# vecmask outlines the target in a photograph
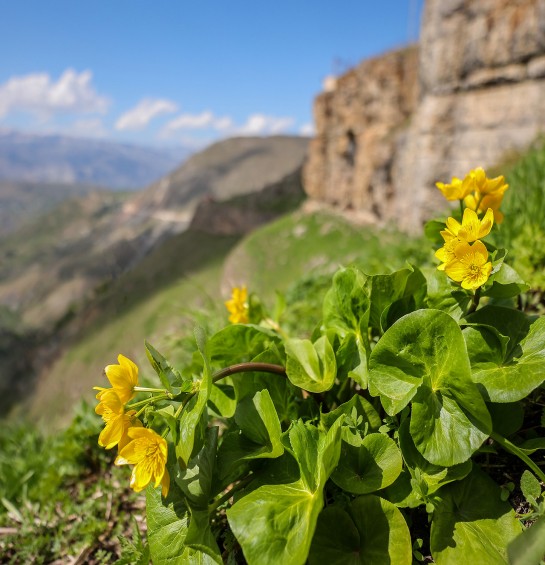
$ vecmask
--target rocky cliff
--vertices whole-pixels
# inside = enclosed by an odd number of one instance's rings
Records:
[[[356,209],[366,220],[380,223],[393,222],[405,230],[414,231],[444,204],[434,185],[435,181],[465,174],[470,168],[494,165],[510,151],[525,149],[545,128],[545,2],[541,0],[426,0],[419,46],[385,55],[363,63],[337,80],[334,89],[318,97],[315,103],[316,138],[312,142],[304,177],[306,189],[310,196],[347,209]]]

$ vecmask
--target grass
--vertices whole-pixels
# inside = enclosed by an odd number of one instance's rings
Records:
[[[505,174],[510,187],[505,194],[502,209],[506,218],[494,236],[494,244],[508,249],[512,264],[522,277],[530,283],[534,288],[545,289],[545,141],[541,140],[532,149],[517,161],[507,163],[503,172],[500,168],[494,169],[500,174]]]
[[[246,283],[248,287],[267,300],[272,300],[276,291],[286,292],[296,282],[334,272],[341,265],[358,264],[368,275],[401,268],[407,261],[422,263],[428,260],[428,245],[419,239],[411,239],[394,231],[377,230],[373,227],[362,227],[351,224],[340,216],[324,212],[309,214],[295,212],[254,232],[239,244],[227,259],[225,270],[225,279],[232,284]]]
[[[143,522],[143,500],[129,489],[127,469],[112,466],[114,454],[98,447],[97,442],[100,425],[90,406],[82,406],[70,427],[55,436],[46,437],[40,429],[23,426],[3,426],[0,431],[0,562],[13,564],[28,563],[75,562],[93,564],[115,562],[123,553],[137,555],[131,546],[138,545],[138,522]]]

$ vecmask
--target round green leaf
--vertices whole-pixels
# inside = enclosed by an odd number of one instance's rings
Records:
[[[464,563],[477,563],[481,565],[496,565],[507,564],[507,544],[522,531],[522,527],[509,503],[501,501],[500,490],[497,484],[480,470],[475,469],[464,480],[448,485],[441,490],[441,498],[434,512],[431,530],[430,545],[432,555],[437,565],[458,565]]]
[[[412,410],[410,431],[417,449],[429,462],[443,466],[451,466],[466,461],[486,438],[491,428],[491,420],[485,404],[470,374],[470,367],[463,335],[456,321],[446,313],[432,309],[416,311],[401,318],[386,332],[374,348],[370,358],[369,389],[372,395],[380,395],[381,401],[388,414],[394,415],[412,401]]]
[[[502,328],[497,330],[510,339],[504,354],[500,350],[498,344],[494,345],[488,329],[483,326],[475,326],[464,330],[472,371],[472,378],[483,391],[489,401],[500,403],[514,402],[524,398],[545,381],[545,318],[539,318],[529,325],[529,320],[519,320],[521,313],[514,310],[495,307],[494,311],[499,317],[508,319],[496,321]],[[511,329],[511,335],[502,327],[510,321],[521,330],[515,333]]]
[[[432,494],[442,486],[451,482],[463,479],[471,471],[472,465],[470,460],[451,467],[446,467],[433,464],[426,460],[416,448],[413,440],[409,431],[409,423],[406,419],[399,429],[399,441],[404,460],[407,466],[413,474],[418,469],[420,479],[426,483],[427,487],[427,493]]]
[[[372,433],[356,443],[360,445],[352,445],[346,441],[342,441],[341,456],[338,465],[331,477],[334,482],[345,491],[357,494],[367,494],[388,486],[394,482],[401,472],[402,466],[402,460],[401,453],[392,439],[380,433]]]
[[[329,506],[321,512],[310,550],[309,565],[358,565],[362,564],[385,565],[410,565],[412,561],[410,534],[406,523],[401,513],[392,503],[373,495],[360,496],[345,510],[338,506]]]

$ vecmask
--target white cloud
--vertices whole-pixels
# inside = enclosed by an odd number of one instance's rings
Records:
[[[56,113],[105,113],[110,101],[97,93],[91,83],[92,79],[92,73],[89,69],[79,73],[72,69],[67,69],[55,83],[48,73],[38,73],[12,77],[6,82],[0,85],[0,118],[14,111],[21,111],[34,113],[43,117]]]
[[[234,125],[232,120],[229,116],[219,117],[215,116],[211,111],[204,111],[199,114],[182,114],[166,124],[160,135],[162,137],[169,137],[175,132],[181,130],[186,130],[209,129],[219,131],[224,131],[229,129]]]
[[[176,112],[178,108],[177,104],[167,99],[142,99],[136,106],[120,116],[115,125],[116,130],[140,130],[145,128],[152,119],[161,115]]]
[[[294,119],[290,117],[278,117],[261,114],[254,114],[249,116],[245,124],[238,129],[236,133],[240,135],[264,135],[281,133],[293,127]]]
[[[305,136],[313,136],[315,133],[315,129],[313,124],[311,123],[307,123],[302,125],[299,129],[299,131],[300,135]]]
[[[182,114],[167,123],[161,131],[159,135],[160,138],[170,138],[177,134],[177,132],[189,130],[205,130],[219,132],[223,135],[239,135],[243,136],[262,135],[272,135],[284,132],[292,128],[295,120],[290,117],[279,117],[262,114],[254,114],[249,116],[244,124],[237,126],[229,116],[218,117],[211,111],[207,110],[197,114]]]

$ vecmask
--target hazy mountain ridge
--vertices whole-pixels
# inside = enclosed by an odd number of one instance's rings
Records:
[[[0,180],[0,237],[14,231],[24,223],[50,211],[66,199],[79,197],[101,189],[93,185],[79,184],[47,183]]]
[[[176,167],[190,153],[186,150],[163,150],[147,147],[112,142],[103,140],[78,138],[58,135],[37,135],[11,131],[0,131],[0,180],[6,180],[36,183],[89,184],[115,189],[139,189],[161,177]]]
[[[143,191],[125,200],[114,194],[90,194],[81,199],[68,201],[35,222],[26,226],[0,241],[0,304],[18,312],[27,326],[34,328],[49,327],[63,317],[64,313],[83,300],[91,298],[95,288],[114,279],[140,261],[162,242],[188,228],[198,203],[204,196],[224,200],[237,195],[259,192],[267,185],[279,183],[300,169],[305,156],[308,140],[294,137],[236,139],[221,141],[191,158],[172,173]]]

